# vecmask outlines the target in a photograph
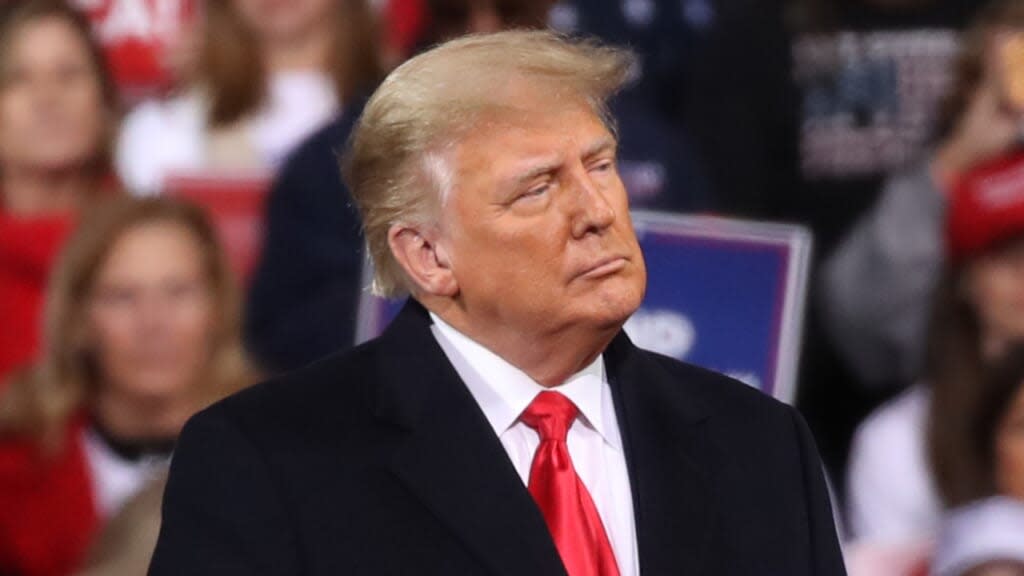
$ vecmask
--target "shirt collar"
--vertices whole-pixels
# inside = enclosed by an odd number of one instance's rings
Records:
[[[431,329],[435,337],[481,408],[496,434],[500,436],[517,422],[520,415],[540,392],[550,390],[562,393],[577,406],[583,422],[601,435],[605,442],[617,449],[622,449],[615,423],[614,410],[602,355],[557,387],[547,388],[537,383],[524,372],[485,347],[454,328],[431,312],[430,316],[433,322]]]

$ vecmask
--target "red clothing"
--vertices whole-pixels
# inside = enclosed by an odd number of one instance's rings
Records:
[[[66,576],[79,566],[100,526],[100,522],[83,442],[83,424],[80,420],[68,428],[61,451],[55,454],[43,454],[36,442],[10,441],[0,444],[0,573],[12,573],[27,576]]]
[[[199,1],[192,0],[73,0],[73,4],[87,15],[105,51],[107,65],[123,98],[131,103],[162,94],[172,87],[176,79],[173,64],[175,50],[188,49],[183,43],[191,32],[199,9]]]
[[[387,46],[403,56],[409,56],[421,40],[428,25],[428,17],[427,8],[424,0],[389,0],[384,9],[385,35],[385,42]]]
[[[55,258],[72,229],[74,221],[71,215],[48,216],[27,218],[15,217],[0,212],[0,390],[11,371],[34,361],[37,354],[43,320],[42,313],[47,284]]]

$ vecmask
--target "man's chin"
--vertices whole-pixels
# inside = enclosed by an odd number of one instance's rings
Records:
[[[604,298],[588,307],[591,322],[597,329],[606,330],[619,330],[625,323],[638,309],[642,301],[643,293],[638,294],[619,294]]]

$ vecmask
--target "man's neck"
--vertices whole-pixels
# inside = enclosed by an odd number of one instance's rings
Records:
[[[523,330],[496,322],[473,322],[454,306],[427,306],[439,317],[452,327],[521,370],[537,383],[548,388],[559,385],[591,364],[605,349],[618,332],[620,327],[596,328],[592,326],[573,326],[547,332]]]
[[[10,169],[5,171],[0,189],[3,210],[11,214],[28,217],[64,212],[70,212],[76,210],[95,184],[92,178],[85,176],[80,171],[54,172]]]

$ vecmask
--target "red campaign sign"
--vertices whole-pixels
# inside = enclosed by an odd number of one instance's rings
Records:
[[[174,50],[185,50],[185,41],[197,10],[197,0],[72,0],[73,4],[90,18],[95,34],[105,50],[112,75],[126,100],[133,102],[166,90],[174,82]]]
[[[243,284],[247,284],[261,253],[264,229],[265,205],[271,179],[265,176],[226,176],[201,174],[175,176],[167,180],[166,191],[168,195],[195,203],[205,209],[216,227],[225,250],[235,272]]]

